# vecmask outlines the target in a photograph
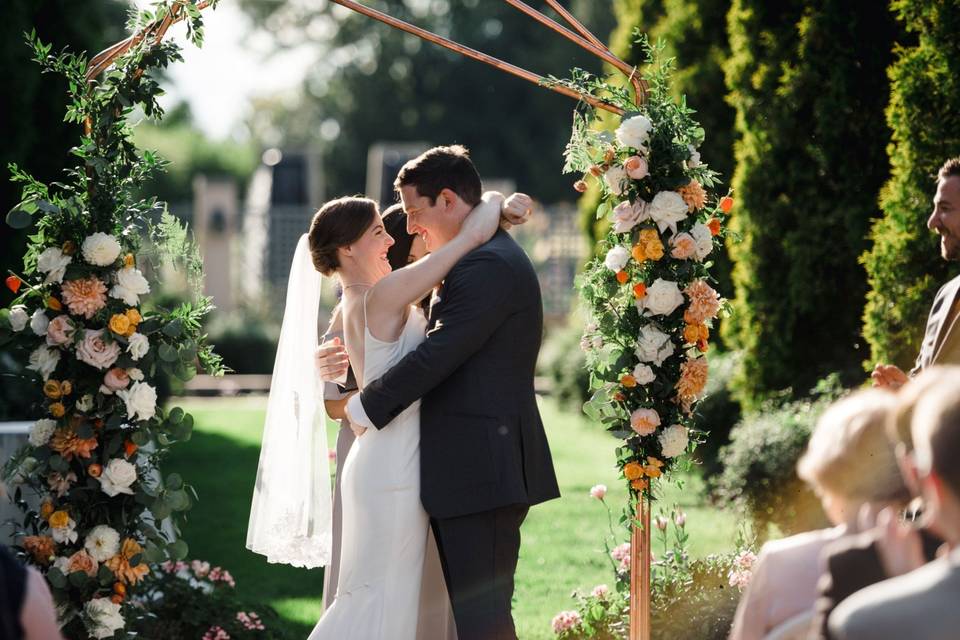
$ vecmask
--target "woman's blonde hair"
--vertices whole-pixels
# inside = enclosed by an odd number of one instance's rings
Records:
[[[815,488],[854,502],[908,502],[911,496],[903,480],[897,463],[893,445],[886,432],[886,424],[897,403],[895,394],[877,389],[869,389],[855,392],[831,405],[818,420],[805,452],[799,461],[797,470],[800,478]]]

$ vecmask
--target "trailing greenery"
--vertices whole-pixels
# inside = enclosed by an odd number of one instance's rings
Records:
[[[863,316],[863,333],[871,348],[870,360],[865,363],[868,369],[876,362],[894,363],[905,369],[912,366],[922,339],[928,311],[937,289],[958,272],[956,266],[947,264],[940,256],[937,236],[927,230],[925,222],[930,213],[937,171],[944,161],[960,154],[960,45],[956,35],[960,30],[960,4],[954,0],[896,0],[890,5],[908,34],[895,50],[895,60],[888,70],[892,93],[886,115],[893,142],[887,147],[892,176],[883,189],[881,199],[882,215],[871,227],[872,246],[862,257],[870,287]]]
[[[856,258],[864,251],[870,220],[877,214],[876,197],[889,172],[883,151],[889,133],[882,112],[889,86],[885,74],[896,29],[891,15],[872,1],[828,0],[815,5],[797,0],[775,4],[760,0],[734,0],[729,15],[730,56],[725,66],[730,101],[737,109],[736,169],[732,183],[738,202],[731,228],[743,241],[730,246],[736,295],[731,318],[723,325],[727,343],[745,353],[736,385],[740,399],[755,408],[768,393],[788,387],[803,390],[828,373],[838,370],[848,383],[862,378],[861,322],[867,279]]]

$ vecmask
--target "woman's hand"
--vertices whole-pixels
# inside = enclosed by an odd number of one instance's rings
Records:
[[[502,214],[500,227],[508,231],[512,226],[525,224],[529,219],[532,212],[532,199],[528,195],[521,193],[515,193],[504,200],[501,211]]]
[[[485,192],[482,201],[468,214],[459,233],[470,239],[477,247],[491,239],[499,227],[502,206],[504,199],[500,193],[494,192]]]

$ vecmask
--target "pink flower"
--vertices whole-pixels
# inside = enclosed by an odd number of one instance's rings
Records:
[[[63,497],[70,489],[73,483],[77,481],[77,475],[71,471],[64,476],[57,472],[52,472],[47,479],[48,485],[52,491],[56,493],[58,497]]]
[[[65,282],[62,286],[62,295],[63,301],[68,307],[71,313],[82,316],[89,319],[106,305],[106,285],[99,279],[94,277],[83,279],[78,279]]]
[[[105,375],[104,380],[104,385],[111,391],[115,391],[126,388],[129,384],[130,380],[129,376],[126,370],[119,367],[111,368]]]
[[[640,180],[648,175],[648,162],[643,156],[630,156],[624,163],[624,167],[628,175],[631,179]]]
[[[82,341],[76,351],[78,359],[98,369],[107,369],[116,361],[120,353],[120,348],[117,342],[106,343],[103,339],[104,329],[94,331],[86,330]]]
[[[666,531],[668,524],[668,520],[662,516],[658,516],[654,519],[654,523],[657,529],[661,531]]]
[[[746,550],[739,553],[735,560],[735,562],[740,568],[748,570],[752,569],[753,566],[757,559],[757,556],[752,551]]]
[[[562,611],[555,616],[552,621],[553,630],[557,635],[574,628],[581,623],[580,615],[575,611]]]
[[[259,617],[255,612],[238,612],[236,618],[247,630],[265,630],[265,627]]]
[[[328,460],[331,462],[336,462],[337,458],[337,454],[336,449],[332,448],[328,448]]]
[[[191,569],[197,578],[205,578],[210,572],[211,568],[209,563],[204,561],[197,560],[193,560],[190,564]]]
[[[615,207],[610,217],[611,220],[614,224],[614,233],[626,233],[633,229],[637,224],[649,218],[646,214],[647,203],[641,199],[637,199],[633,204],[628,201],[622,202]]]
[[[219,567],[215,567],[209,571],[209,580],[212,582],[223,582],[232,587],[236,587],[235,582],[230,573],[226,570]]]
[[[741,590],[748,586],[752,575],[749,570],[733,570],[728,574],[728,579],[730,586],[734,586]]]
[[[58,346],[66,343],[72,338],[76,328],[74,324],[67,315],[61,314],[50,321],[47,328],[46,343],[50,346]]]
[[[599,599],[605,599],[609,592],[609,588],[606,584],[602,584],[594,587],[592,591],[591,595]]]
[[[690,259],[696,252],[696,242],[692,236],[685,232],[681,232],[672,238],[670,242],[672,247],[671,256],[676,259]]]
[[[620,569],[625,570],[629,569],[631,552],[630,547],[630,543],[624,543],[614,548],[610,553],[611,557],[616,561],[620,563]]]
[[[677,527],[684,527],[686,518],[686,514],[681,510],[678,509],[674,516],[674,521]]]
[[[592,487],[590,491],[590,496],[599,500],[603,500],[607,491],[607,487],[602,484],[597,484]]]
[[[231,637],[225,630],[218,626],[214,625],[203,635],[203,640],[230,640]]]
[[[652,409],[645,409],[641,408],[634,411],[631,415],[630,421],[632,429],[640,436],[646,436],[652,434],[661,423],[658,413]]]

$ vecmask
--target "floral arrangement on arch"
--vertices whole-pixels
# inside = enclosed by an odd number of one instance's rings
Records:
[[[581,193],[588,189],[588,181],[595,180],[603,191],[596,218],[609,220],[609,228],[601,242],[599,255],[588,263],[576,282],[591,317],[580,344],[587,356],[592,395],[583,410],[600,423],[621,440],[616,459],[634,497],[650,490],[650,480],[665,474],[698,439],[693,410],[703,393],[708,374],[707,352],[712,326],[725,304],[710,282],[711,256],[725,236],[724,220],[733,207],[733,198],[710,195],[717,178],[697,152],[705,133],[692,118],[693,111],[672,97],[669,85],[672,61],[662,59],[662,46],[653,47],[641,36],[649,61],[647,100],[638,108],[627,91],[578,70],[568,84],[625,110],[614,132],[591,129],[597,113],[587,106],[575,114],[573,132],[565,153],[566,171],[584,174],[573,186]]]
[[[4,282],[15,297],[7,308],[0,309],[0,345],[22,361],[37,390],[29,444],[7,461],[3,475],[25,517],[16,527],[16,550],[41,571],[52,588],[63,633],[68,638],[109,638],[123,632],[130,614],[142,615],[143,609],[129,604],[153,564],[187,556],[187,546],[181,538],[175,516],[189,509],[197,496],[178,474],[162,475],[159,464],[171,444],[189,439],[193,420],[178,407],[166,412],[158,403],[158,380],[162,375],[187,380],[201,367],[216,375],[224,368],[202,333],[201,320],[213,306],[199,293],[203,266],[185,228],[155,199],[138,196],[149,174],[163,165],[151,152],[139,152],[130,140],[130,117],[138,107],[148,118],[163,115],[155,101],[160,87],[145,71],[179,59],[178,46],[146,39],[126,52],[102,78],[86,82],[86,57],[52,50],[32,33],[27,40],[43,70],[64,76],[71,90],[66,120],[77,123],[80,143],[70,151],[77,164],[66,169],[64,181],[45,185],[11,164],[13,179],[22,185],[22,200],[7,216],[8,225],[32,229],[22,273],[11,273]],[[185,264],[195,298],[172,309],[143,305],[159,263]],[[158,3],[155,12],[141,12],[132,27],[142,28],[189,0]],[[197,10],[188,30],[199,45],[201,24]]]

